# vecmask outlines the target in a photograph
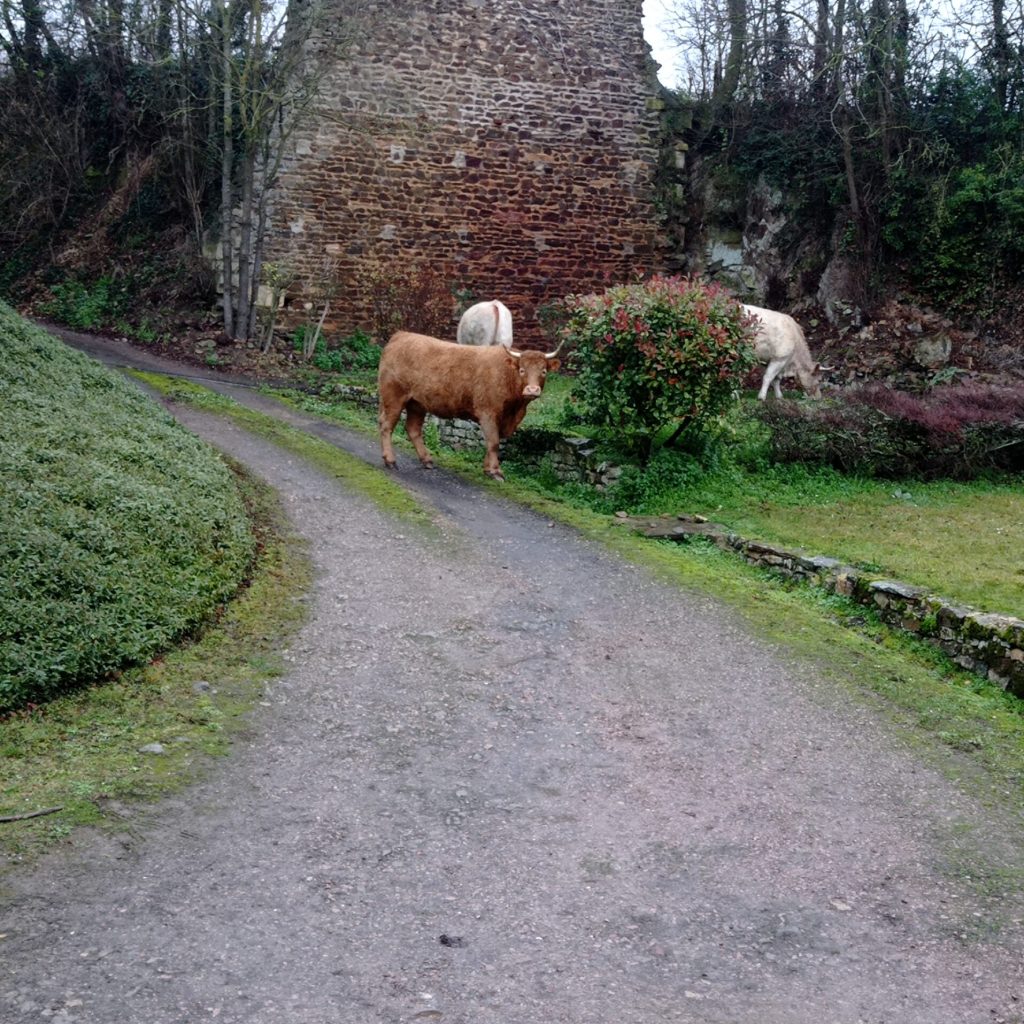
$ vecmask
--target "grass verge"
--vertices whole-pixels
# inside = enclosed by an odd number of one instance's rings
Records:
[[[323,440],[313,437],[270,416],[245,408],[231,399],[191,382],[136,370],[133,375],[170,400],[187,404],[193,407],[227,417],[245,429],[305,459],[324,473],[363,495],[385,510],[428,534],[434,535],[438,533],[431,513],[419,503],[400,485],[375,468]]]
[[[182,788],[197,777],[212,756],[227,752],[234,736],[245,728],[246,714],[261,697],[265,682],[284,670],[277,653],[284,639],[297,629],[304,615],[303,599],[312,575],[304,542],[291,532],[273,490],[235,468],[235,473],[258,543],[259,555],[249,584],[225,609],[219,621],[198,639],[115,678],[10,717],[0,727],[0,814],[18,814],[59,805],[61,811],[44,817],[0,824],[0,853],[9,864],[27,860],[68,835],[77,826],[125,827],[116,807],[125,800],[154,798]],[[140,748],[157,743],[164,753],[141,753]]]

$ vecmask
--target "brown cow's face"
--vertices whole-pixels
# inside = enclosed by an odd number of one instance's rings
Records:
[[[522,386],[522,398],[527,401],[531,401],[541,395],[548,372],[558,370],[561,361],[556,358],[546,358],[543,353],[534,351],[526,351],[516,360],[518,372]]]

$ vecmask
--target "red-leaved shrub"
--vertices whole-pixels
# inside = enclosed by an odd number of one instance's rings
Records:
[[[362,275],[360,285],[370,298],[370,333],[379,345],[384,345],[393,332],[401,329],[454,340],[456,300],[453,280],[446,272],[431,265],[402,263],[376,268]]]
[[[852,473],[890,477],[951,477],[965,480],[989,471],[1024,472],[1024,386],[997,386],[972,383],[942,386],[920,396],[874,384],[848,390],[831,400],[813,405],[806,403],[770,403],[759,413],[772,429],[773,453],[778,460],[825,463]]]
[[[572,395],[586,421],[613,432],[621,442],[647,454],[660,429],[674,424],[673,438],[685,430],[699,431],[735,400],[742,377],[754,359],[746,318],[734,298],[716,285],[706,285],[696,279],[655,275],[645,282],[610,287],[601,295],[571,296],[565,300],[566,320],[562,335],[573,344],[572,366],[577,372]]]

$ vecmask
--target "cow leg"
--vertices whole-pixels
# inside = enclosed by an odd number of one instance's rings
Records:
[[[781,392],[777,378],[779,377],[786,365],[788,359],[771,359],[767,365],[758,397],[760,401],[765,401],[769,387],[774,384],[776,394],[781,398]]]
[[[426,408],[414,400],[410,400],[406,407],[406,422],[405,427],[407,435],[412,443],[424,467],[433,468],[434,464],[431,456],[423,441],[423,427],[426,414]]]
[[[500,439],[499,425],[496,418],[492,416],[484,416],[478,421],[486,443],[486,450],[483,467],[485,474],[499,481],[504,481],[504,477],[501,471],[498,454]]]
[[[392,441],[392,435],[395,427],[401,415],[403,403],[400,398],[386,401],[382,392],[378,418],[383,460],[386,468],[391,469],[396,468],[396,461]]]

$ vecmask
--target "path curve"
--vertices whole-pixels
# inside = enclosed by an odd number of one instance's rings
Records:
[[[181,421],[279,489],[296,527],[313,541],[316,576],[310,618],[287,652],[288,673],[272,685],[249,733],[205,782],[141,815],[132,839],[92,837],[8,877],[0,917],[0,1019],[10,1022],[380,1024],[434,1020],[456,1024],[859,1024],[974,1024],[1022,1021],[1024,929],[1020,894],[980,890],[949,871],[949,854],[964,833],[980,834],[995,867],[1020,839],[909,753],[879,718],[827,681],[764,650],[722,605],[670,589],[563,528],[441,473],[408,469],[400,476],[440,509],[448,544],[424,538],[295,458],[219,418],[179,409]]]

